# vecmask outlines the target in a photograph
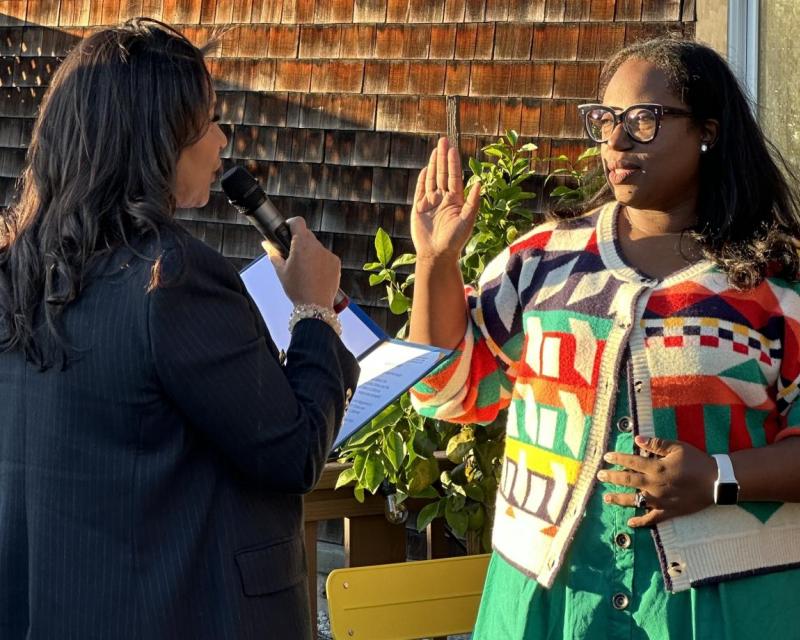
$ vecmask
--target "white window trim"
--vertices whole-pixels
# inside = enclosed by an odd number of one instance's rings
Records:
[[[759,36],[759,0],[728,0],[728,60],[738,78],[750,97],[754,111],[758,101],[758,58]]]

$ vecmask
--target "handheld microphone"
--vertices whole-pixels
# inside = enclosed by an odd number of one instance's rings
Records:
[[[271,202],[254,177],[245,168],[235,166],[223,174],[221,181],[221,186],[231,204],[250,221],[263,237],[274,244],[284,258],[288,256],[291,244],[291,232],[282,215]],[[336,294],[334,301],[334,312],[339,313],[346,308],[349,303],[349,297],[339,289]]]

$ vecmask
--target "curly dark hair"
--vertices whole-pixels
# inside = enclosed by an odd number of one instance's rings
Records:
[[[731,286],[744,290],[755,287],[769,275],[796,281],[800,275],[800,259],[796,242],[800,235],[800,198],[797,192],[797,177],[773,144],[767,140],[753,115],[748,99],[725,60],[712,49],[696,42],[670,37],[663,37],[637,43],[623,49],[608,61],[600,75],[600,97],[618,68],[630,58],[650,62],[664,72],[673,91],[689,109],[696,123],[715,118],[719,123],[718,139],[709,151],[701,156],[696,226],[689,231],[699,243],[705,255],[726,273]],[[605,184],[587,204],[591,208],[614,198],[609,185]],[[565,211],[563,217],[569,216],[572,212]]]
[[[123,245],[136,251],[135,242],[151,235],[157,242],[165,228],[179,230],[174,220],[175,200],[173,193],[177,161],[181,150],[199,139],[206,130],[214,92],[201,50],[167,24],[139,17],[116,27],[101,30],[78,44],[57,69],[40,109],[21,182],[20,196],[0,226],[0,349],[22,349],[30,361],[45,369],[58,357],[66,364],[66,341],[59,331],[61,313],[80,295],[93,262]],[[154,285],[159,283],[158,256],[144,256],[153,262]]]

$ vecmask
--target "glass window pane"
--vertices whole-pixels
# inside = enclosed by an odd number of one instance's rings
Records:
[[[800,4],[797,0],[770,0],[760,3],[759,28],[759,117],[766,134],[776,145],[795,170],[800,170],[800,101],[798,97],[798,70],[800,66]]]

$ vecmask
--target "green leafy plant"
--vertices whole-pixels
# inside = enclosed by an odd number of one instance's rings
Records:
[[[366,430],[343,447],[339,461],[353,464],[338,477],[337,488],[354,482],[354,497],[363,502],[366,490],[374,494],[385,480],[396,487],[398,504],[411,497],[431,500],[419,513],[416,527],[422,531],[435,517],[444,517],[455,534],[472,541],[473,549],[489,550],[495,495],[499,481],[504,445],[504,414],[488,426],[460,425],[424,418],[413,410],[407,393],[372,420]],[[524,188],[535,174],[534,143],[520,144],[518,134],[509,130],[504,136],[482,149],[487,160],[470,159],[471,174],[465,192],[477,181],[481,181],[481,200],[474,230],[460,263],[465,283],[476,283],[488,262],[534,224],[536,213],[527,206],[536,195]],[[384,287],[391,313],[407,316],[398,336],[405,337],[411,304],[414,276],[406,269],[416,261],[416,255],[407,253],[395,257],[392,239],[380,228],[375,237],[375,261],[365,264],[364,269],[370,273],[370,285]],[[585,152],[574,165],[554,171],[548,178],[562,174],[578,183],[574,190],[587,189],[583,167],[593,155]],[[563,197],[567,193],[559,185],[553,195]],[[570,163],[566,155],[551,160]]]
[[[560,207],[577,205],[590,199],[602,186],[605,182],[605,177],[597,168],[600,151],[599,145],[587,148],[573,163],[566,154],[548,159],[552,162],[561,163],[565,165],[550,172],[545,181],[544,186],[556,177],[563,177],[567,179],[564,184],[557,185],[550,193],[551,196],[557,198],[556,207]]]

